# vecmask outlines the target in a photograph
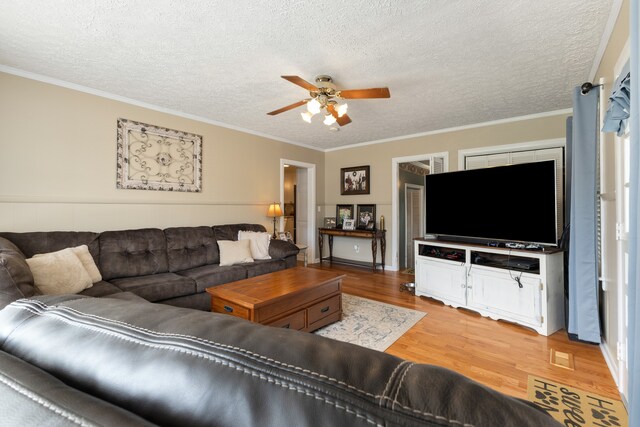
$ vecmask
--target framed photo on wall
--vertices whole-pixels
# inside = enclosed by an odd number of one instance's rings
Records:
[[[350,204],[337,204],[336,207],[336,228],[342,228],[345,219],[354,219],[354,205]]]
[[[357,207],[357,217],[356,215],[358,229],[375,229],[376,213],[376,205],[372,204],[358,204]]]
[[[340,181],[341,195],[349,195],[370,194],[370,165],[362,166],[345,168],[341,168],[340,177]]]

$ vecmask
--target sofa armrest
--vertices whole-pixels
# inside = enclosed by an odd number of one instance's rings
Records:
[[[283,240],[271,239],[269,247],[269,254],[272,259],[283,259],[289,256],[296,256],[299,251],[298,247],[294,244]]]
[[[34,284],[33,276],[25,260],[25,256],[13,243],[6,239],[0,237],[0,309],[18,299],[25,297],[31,297],[37,293]]]

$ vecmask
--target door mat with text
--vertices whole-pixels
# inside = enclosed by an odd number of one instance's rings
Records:
[[[600,396],[577,388],[554,382],[550,380],[529,375],[528,380],[527,399],[537,405],[562,424],[569,427],[628,427],[628,417],[625,407],[621,401]]]

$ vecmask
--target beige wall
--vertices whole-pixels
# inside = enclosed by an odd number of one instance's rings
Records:
[[[0,130],[0,231],[81,230],[99,231],[109,229],[180,226],[245,222],[261,223],[269,227],[271,221],[265,216],[268,202],[279,199],[280,159],[285,158],[317,165],[318,204],[323,205],[324,185],[324,153],[269,139],[176,116],[77,91],[0,72]],[[124,118],[203,135],[203,180],[201,193],[179,193],[116,189],[116,118]]]
[[[609,357],[609,362],[616,364],[618,333],[618,298],[616,265],[618,261],[616,251],[617,245],[615,234],[616,202],[612,200],[602,200],[602,214],[608,219],[602,225],[603,237],[602,246],[604,267],[603,276],[608,280],[606,284],[607,291],[602,293],[604,326],[603,331],[604,344]],[[600,78],[605,79],[604,90],[604,99],[600,101],[604,109],[608,104],[606,98],[611,92],[611,87],[617,77],[614,73],[616,64],[629,37],[629,0],[624,0],[621,11],[618,18],[604,55],[593,82],[599,82]],[[602,174],[601,191],[610,195],[615,195],[615,175],[616,171],[615,156],[616,141],[614,133],[607,133],[602,140]]]
[[[372,203],[377,205],[377,216],[385,215],[387,235],[386,265],[393,266],[392,239],[397,238],[391,234],[392,202],[392,158],[445,152],[449,152],[449,171],[457,170],[458,158],[458,150],[553,139],[565,138],[565,129],[566,113],[553,116],[471,128],[463,130],[418,137],[327,152],[325,159],[325,197],[324,216],[335,216],[335,205],[347,203],[360,204]],[[339,176],[340,168],[361,165],[371,165],[371,195],[341,196],[339,189]],[[365,261],[371,261],[371,250],[366,242],[358,239],[336,238],[334,242],[334,256]],[[360,251],[356,254],[353,245],[360,244]]]

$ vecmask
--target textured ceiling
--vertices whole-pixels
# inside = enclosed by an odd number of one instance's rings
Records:
[[[379,1],[361,0],[316,2],[295,0],[261,1],[153,1],[3,0],[0,4],[0,64],[148,103],[289,141],[323,149],[571,107],[571,88],[587,80],[614,0],[451,0]],[[308,92],[278,77],[282,75],[298,75],[311,82],[317,74],[330,74],[339,88],[390,87],[391,99],[349,100],[349,115],[354,122],[332,133],[317,116],[311,125],[300,120],[303,107],[272,117],[265,113],[307,97]]]

